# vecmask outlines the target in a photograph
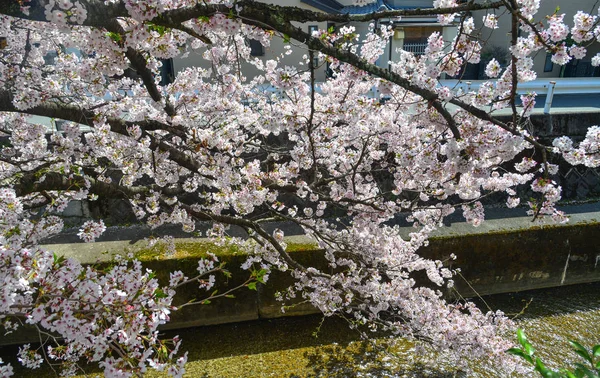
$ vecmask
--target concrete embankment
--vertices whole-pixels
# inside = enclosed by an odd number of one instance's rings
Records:
[[[532,218],[527,216],[514,216],[515,212],[503,210],[490,210],[488,219],[478,228],[462,222],[454,222],[436,231],[428,246],[421,251],[425,257],[446,261],[450,268],[460,268],[460,275],[455,276],[456,290],[465,297],[518,291],[588,282],[600,281],[600,245],[597,240],[600,229],[600,203],[564,207],[571,217],[567,224],[556,224],[546,220],[532,222]],[[205,239],[193,238],[177,238],[177,253],[172,256],[164,256],[159,249],[148,249],[145,242],[113,241],[86,244],[82,243],[50,244],[46,248],[64,256],[74,257],[85,263],[96,263],[110,260],[112,255],[131,252],[149,268],[155,270],[160,278],[167,279],[169,271],[182,270],[191,275],[197,266],[197,258],[208,252],[217,253],[232,273],[232,277],[226,284],[229,288],[244,281],[249,274],[238,267],[245,259],[243,251],[229,249],[211,244]],[[287,273],[273,272],[267,285],[259,287],[257,291],[245,290],[237,291],[235,299],[216,301],[207,306],[197,306],[187,312],[175,314],[173,326],[204,325],[283,316],[303,315],[314,311],[309,305],[298,305],[281,312],[281,304],[273,299],[273,294],[288,287],[293,282]],[[322,266],[325,262],[321,252],[311,240],[301,234],[287,238],[288,249],[295,259],[306,265]],[[195,288],[191,288],[182,293],[186,301],[199,295]],[[458,257],[455,261],[447,260],[452,253]],[[401,233],[411,232],[411,227],[404,227]]]
[[[451,223],[436,231],[428,247],[421,250],[422,256],[443,261],[452,269],[460,268],[460,273],[455,276],[455,288],[446,292],[450,296],[459,294],[464,297],[512,292],[590,282],[600,281],[600,245],[597,241],[600,229],[600,203],[565,207],[571,219],[567,224],[555,224],[547,220],[533,222],[530,216],[515,216],[515,211],[491,210],[488,218],[478,229],[462,222]],[[197,266],[197,260],[208,252],[217,253],[233,276],[229,279],[221,278],[217,285],[221,292],[243,283],[250,274],[239,267],[246,258],[242,251],[211,244],[207,239],[191,238],[176,239],[177,253],[167,257],[160,248],[148,248],[146,241],[110,241],[91,243],[48,244],[44,247],[62,256],[75,258],[86,264],[102,264],[110,261],[114,255],[131,253],[148,268],[154,270],[163,283],[167,282],[170,271],[181,270],[191,277]],[[281,311],[282,304],[274,299],[274,294],[289,287],[294,281],[287,273],[273,271],[266,285],[258,285],[256,292],[245,288],[235,292],[235,298],[215,300],[208,305],[189,306],[172,314],[172,319],[166,329],[237,322],[257,319],[304,315],[317,312],[310,304],[300,303]],[[289,253],[304,266],[325,267],[326,263],[322,253],[310,239],[300,234],[286,239]],[[175,304],[185,303],[208,294],[199,292],[194,284],[180,290]],[[26,335],[16,335],[1,339],[0,344],[18,342],[29,339]],[[404,226],[400,232],[407,234],[413,229]],[[456,260],[449,260],[450,254],[456,254]]]

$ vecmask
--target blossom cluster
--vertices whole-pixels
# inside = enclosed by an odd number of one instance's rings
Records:
[[[77,234],[80,238],[86,242],[92,242],[96,239],[101,236],[106,229],[104,223],[101,219],[99,222],[89,221],[85,222],[82,226],[79,233]]]
[[[548,51],[557,65],[586,57],[588,44],[600,37],[596,16],[578,11],[570,28],[563,14],[553,14],[540,23],[532,21],[540,6],[540,0],[517,0],[520,32],[510,50],[512,62],[506,68],[495,58],[486,63],[485,75],[496,80],[483,82],[477,90],[440,85],[443,75],[457,76],[467,65],[481,62],[483,46],[476,20],[493,31],[505,13],[461,17],[457,35],[448,41],[440,31],[430,35],[423,55],[398,50],[397,59],[388,63],[387,45],[395,30],[389,25],[373,22],[362,36],[354,24],[308,34],[293,24],[277,25],[302,10],[264,21],[254,8],[271,6],[247,1],[243,7],[228,0],[107,0],[87,9],[84,1],[48,0],[43,21],[0,15],[0,35],[7,35],[7,48],[0,50],[0,132],[5,141],[0,150],[0,321],[8,333],[20,327],[20,320],[59,335],[61,339],[47,339],[40,348],[22,347],[17,358],[27,367],[36,368],[43,358],[63,362],[63,375],[73,375],[78,361],[98,362],[107,376],[142,375],[149,367],[181,376],[187,355],[179,356],[180,340],[160,341],[156,328],[170,320],[176,288],[192,282],[205,291],[216,285],[215,273],[223,266],[213,254],[199,261],[194,274],[174,271],[163,285],[135,259],[122,259],[104,270],[50,254],[39,246],[44,239],[63,230],[62,220],[56,216],[72,201],[112,197],[127,200],[137,218],[154,230],[170,223],[249,253],[241,268],[249,271],[257,282],[265,283],[272,269],[291,272],[296,281],[281,298],[304,298],[327,315],[342,315],[353,323],[427,341],[457,362],[465,355],[486,357],[508,370],[519,368],[503,352],[511,345],[501,336],[514,325],[500,312],[482,312],[470,303],[448,304],[436,288],[453,287],[452,272],[443,262],[424,258],[418,252],[447,216],[460,208],[466,221],[477,227],[484,219],[483,198],[497,192],[511,208],[519,205],[518,188],[527,185],[538,197],[528,202],[532,216],[567,220],[555,207],[562,189],[549,178],[557,167],[525,158],[543,147],[526,123],[535,103],[535,93],[521,96],[522,110],[508,125],[485,112],[514,106],[518,84],[536,79],[533,57],[540,51]],[[291,222],[319,244],[328,268],[304,267],[288,253],[284,231],[264,226],[271,220]],[[579,145],[565,137],[555,139],[552,151],[572,164],[600,165],[600,127],[594,126]],[[205,65],[181,69],[169,84],[159,85],[162,59],[196,56]],[[458,17],[456,0],[435,0],[439,23],[447,26]],[[278,37],[286,42],[282,52],[263,59],[253,56],[248,39],[267,47]],[[89,220],[80,226],[78,237],[90,243],[107,229],[102,220]],[[67,120],[49,136],[47,128],[21,113]],[[404,238],[392,223],[401,216],[415,228]],[[327,62],[333,76],[315,84],[315,71]],[[108,32],[101,28],[104,7],[117,16]],[[311,48],[299,62],[292,62],[301,42],[308,42]],[[176,254],[175,238],[164,237],[166,255]],[[0,373],[9,376],[13,368],[2,364]],[[427,286],[416,283],[418,274],[428,278]],[[207,230],[197,227],[198,221],[212,222]],[[257,74],[247,78],[247,66]]]
[[[21,348],[18,355],[19,360],[25,367],[34,368],[39,367],[44,358],[63,363],[63,375],[73,375],[76,371],[78,359],[101,362],[106,376],[129,376],[135,372],[144,372],[149,363],[170,366],[174,376],[182,376],[184,360],[172,361],[156,353],[164,344],[157,337],[157,327],[169,320],[173,290],[167,287],[161,288],[151,272],[143,269],[139,261],[118,260],[115,266],[103,270],[83,265],[73,259],[63,259],[30,244],[54,234],[62,229],[46,221],[34,224],[23,218],[24,212],[21,201],[15,197],[14,191],[4,188],[0,200],[0,207],[6,219],[14,222],[9,226],[4,222],[0,227],[0,277],[5,284],[2,289],[0,305],[0,320],[7,332],[13,332],[20,326],[15,317],[23,316],[26,323],[40,327],[64,340],[53,337],[43,337],[44,343],[33,350],[28,344]],[[116,358],[108,357],[110,350],[118,350],[122,357]],[[11,368],[3,366],[3,375],[8,376]],[[137,361],[133,372],[131,366],[133,361]]]
[[[83,5],[78,1],[73,2],[70,0],[49,0],[45,7],[45,15],[47,20],[56,24],[66,26],[67,22],[81,24],[84,22],[87,17],[87,12]]]

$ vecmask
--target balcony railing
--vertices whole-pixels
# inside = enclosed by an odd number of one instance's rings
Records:
[[[427,42],[420,42],[418,43],[404,43],[403,48],[404,51],[410,52],[416,55],[423,55],[427,46]]]

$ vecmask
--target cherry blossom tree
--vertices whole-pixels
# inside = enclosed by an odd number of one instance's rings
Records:
[[[127,200],[138,219],[153,228],[166,224],[180,224],[185,232],[193,232],[198,221],[213,222],[206,236],[223,241],[231,225],[245,229],[248,237],[227,239],[249,253],[243,268],[260,267],[262,282],[271,270],[288,271],[297,281],[281,298],[303,297],[328,316],[343,316],[354,327],[364,326],[417,340],[459,362],[467,355],[497,361],[497,369],[519,369],[504,351],[509,348],[513,324],[500,312],[483,312],[469,302],[447,303],[440,288],[452,285],[452,272],[441,262],[420,257],[419,250],[446,216],[458,210],[476,227],[484,220],[483,198],[493,193],[504,195],[509,208],[519,205],[516,187],[527,184],[539,197],[528,204],[533,218],[548,216],[563,222],[566,216],[554,208],[562,190],[549,178],[558,168],[549,162],[549,155],[563,156],[568,163],[598,166],[599,126],[591,127],[584,141],[575,145],[567,136],[556,139],[551,147],[543,144],[526,126],[536,95],[517,96],[518,84],[535,79],[532,55],[547,50],[557,65],[586,55],[586,47],[600,37],[597,15],[579,12],[569,21],[558,12],[545,18],[537,14],[540,0],[511,0],[459,3],[455,0],[435,0],[431,9],[383,11],[363,15],[331,14],[246,0],[8,0],[0,5],[0,35],[7,39],[0,53],[0,132],[4,141],[0,151],[0,322],[9,333],[28,323],[40,332],[41,347],[23,346],[18,357],[25,367],[36,368],[45,361],[62,363],[62,376],[75,374],[79,361],[98,362],[107,376],[140,376],[149,368],[168,369],[173,376],[182,376],[187,355],[179,353],[180,340],[159,340],[157,328],[168,321],[174,295],[180,285],[197,284],[202,291],[211,288],[222,266],[214,255],[200,260],[195,278],[172,271],[170,282],[161,283],[135,259],[122,259],[104,270],[52,255],[39,246],[42,240],[61,231],[64,225],[57,215],[71,201],[109,197]],[[459,23],[457,38],[445,40],[437,32],[430,36],[424,56],[405,52],[387,68],[376,66],[393,31],[376,21],[412,15],[437,15],[440,24]],[[483,44],[472,17],[478,17],[486,28],[495,29],[500,17],[511,19],[511,61],[505,69],[494,58],[485,69],[491,80],[475,91],[456,91],[439,83],[443,75],[455,76],[467,63],[478,63]],[[263,224],[272,219],[298,224],[320,247],[329,265],[327,270],[301,265],[287,252],[283,231],[266,232]],[[254,57],[246,41],[252,39],[267,47],[278,37],[290,42],[288,50],[304,50],[305,56],[293,66]],[[186,54],[201,54],[207,64],[179,71],[171,84],[159,85],[161,61]],[[88,220],[78,234],[86,243],[95,240],[106,228],[102,220]],[[62,133],[51,133],[31,115],[65,121]],[[333,22],[344,27],[307,33],[302,22]],[[393,221],[399,215],[415,225],[408,238],[401,237]],[[314,71],[329,63],[334,76],[317,84]],[[511,121],[495,119],[490,110],[511,108]],[[366,35],[358,35],[351,22],[372,23]],[[252,65],[261,74],[246,78],[243,68]],[[11,376],[12,366],[0,364],[0,376]],[[419,271],[431,281],[423,286],[414,280]],[[374,87],[386,98],[384,102],[369,95]],[[524,151],[535,151],[536,160],[522,157]],[[600,65],[600,55],[591,60]]]

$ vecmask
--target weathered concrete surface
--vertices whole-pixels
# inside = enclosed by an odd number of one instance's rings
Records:
[[[596,281],[600,280],[600,249],[597,245],[596,237],[600,228],[597,222],[566,227],[545,226],[509,231],[499,231],[486,234],[477,234],[443,237],[432,240],[429,246],[422,251],[422,255],[435,259],[444,259],[451,250],[457,255],[457,259],[448,265],[453,268],[460,267],[461,273],[455,277],[457,291],[463,296],[468,297],[482,295],[512,292]]]
[[[567,207],[571,221],[561,225],[546,221],[532,222],[531,217],[511,215],[524,213],[522,209],[513,211],[501,210],[490,211],[490,218],[479,227],[475,228],[463,222],[452,222],[436,232],[428,247],[422,250],[423,256],[446,261],[451,253],[457,255],[456,261],[448,262],[451,268],[461,268],[460,275],[455,276],[456,290],[463,296],[469,296],[510,292],[588,282],[600,281],[600,245],[596,242],[600,229],[600,203]],[[235,299],[223,299],[215,301],[209,305],[196,305],[174,313],[169,328],[225,323],[262,318],[303,315],[317,312],[312,306],[302,303],[281,311],[281,303],[274,299],[275,292],[286,289],[294,281],[287,273],[273,272],[266,286],[260,286],[256,292],[247,289],[237,290]],[[74,257],[85,263],[99,263],[108,261],[116,253],[132,253],[142,260],[147,267],[156,271],[158,278],[166,282],[170,271],[181,270],[191,276],[197,265],[197,258],[205,252],[214,248],[203,239],[177,239],[178,251],[175,256],[163,256],[156,252],[148,252],[143,240],[132,244],[126,241],[117,241],[88,244],[76,243],[46,245],[48,249],[65,256]],[[304,236],[292,236],[287,241],[294,257],[301,263],[325,268],[326,263],[323,256],[311,240]],[[239,285],[248,277],[249,273],[238,268],[244,259],[243,253],[220,250],[219,254],[232,274],[232,279],[219,282],[221,290]],[[194,286],[182,291],[177,303],[183,303],[200,295]],[[401,232],[407,235],[412,229],[404,226]],[[457,294],[449,291],[448,296]]]
[[[478,294],[482,295],[511,292],[580,283],[600,281],[600,246],[597,242],[600,229],[600,203],[584,205],[570,206],[563,209],[570,214],[570,221],[565,224],[555,224],[550,220],[532,222],[531,217],[518,217],[491,219],[484,222],[479,228],[474,228],[464,222],[453,224],[437,231],[429,246],[421,250],[424,256],[434,259],[446,260],[450,253],[457,254],[457,259],[449,263],[450,267],[461,268],[461,273],[456,278],[456,288],[461,295],[468,297]]]

